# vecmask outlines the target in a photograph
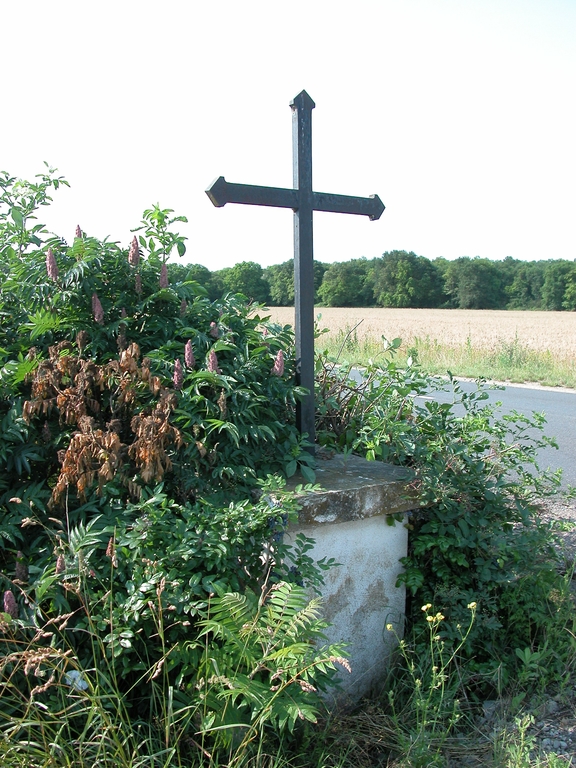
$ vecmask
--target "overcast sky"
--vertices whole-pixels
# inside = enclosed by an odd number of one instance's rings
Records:
[[[189,217],[186,261],[201,263],[214,270],[248,259],[268,266],[292,257],[292,212],[235,205],[215,209],[203,191],[219,175],[232,182],[290,187],[292,183],[291,100],[304,88],[313,99],[313,179],[315,191],[366,196],[377,192],[387,207],[380,220],[325,213],[314,214],[315,258],[327,262],[378,256],[386,250],[405,249],[430,258],[478,255],[495,259],[576,258],[576,0],[282,0],[195,0],[67,2],[60,0],[0,1],[2,71],[0,129],[0,169],[27,178],[42,171],[44,159],[59,169],[72,186],[56,193],[54,204],[40,216],[52,230],[71,239],[77,223],[89,234],[116,239],[127,245],[144,209],[157,202]]]

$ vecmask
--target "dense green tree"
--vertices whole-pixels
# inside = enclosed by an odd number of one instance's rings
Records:
[[[565,294],[568,287],[568,281],[574,270],[574,263],[566,260],[549,261],[545,269],[544,276],[544,282],[542,288],[542,308],[548,310],[561,311],[564,307]]]
[[[293,259],[277,265],[273,265],[267,268],[264,272],[264,278],[268,284],[270,303],[276,306],[290,306],[294,304],[294,264]]]
[[[324,273],[322,283],[318,292],[320,301],[327,306],[353,307],[370,306],[373,302],[373,294],[368,278],[369,262],[364,258],[346,262],[332,263]]]
[[[330,306],[441,307],[480,309],[529,309],[576,310],[576,263],[566,260],[527,262],[509,257],[499,261],[465,257],[450,261],[442,257],[431,260],[411,252],[393,250],[369,261],[364,258],[330,265],[314,260],[315,301]],[[171,282],[193,281],[206,290],[209,299],[217,300],[227,293],[242,293],[252,300],[276,306],[292,306],[294,302],[294,260],[290,260],[264,269],[254,262],[245,262],[213,272],[201,264],[167,264]]]
[[[546,265],[544,261],[532,262],[525,262],[517,261],[512,281],[506,287],[506,292],[510,298],[507,307],[511,309],[539,309],[542,305],[542,288],[544,281],[544,273]]]
[[[325,263],[318,261],[314,260],[314,277],[315,299],[317,301],[319,301],[319,291],[323,281],[324,275],[328,269],[329,265]]]
[[[576,261],[573,265],[572,271],[567,275],[566,288],[564,295],[563,308],[572,311],[576,311]]]
[[[507,300],[505,280],[501,270],[497,264],[487,259],[479,258],[461,257],[448,265],[445,272],[445,291],[451,298],[451,305],[456,308],[467,309],[499,309],[505,307]]]
[[[278,265],[274,265],[267,268],[264,272],[264,278],[267,282],[269,287],[270,304],[277,306],[292,306],[294,303],[294,260],[291,259]],[[318,300],[318,291],[322,283],[323,276],[329,265],[315,260],[313,265],[314,271],[314,277],[315,299]]]
[[[263,268],[255,262],[250,262],[244,261],[233,266],[219,271],[219,275],[222,281],[225,292],[236,293],[240,293],[252,300],[259,303],[266,303],[269,298],[268,284],[265,280],[263,274]]]
[[[373,260],[370,275],[370,279],[375,300],[378,305],[385,307],[437,307],[443,303],[443,281],[439,269],[427,259],[410,252],[394,250],[383,254],[382,258]]]
[[[191,281],[197,283],[205,290],[209,300],[214,301],[222,297],[223,287],[216,277],[218,273],[212,272],[202,264],[178,264],[170,263],[168,266],[168,272],[171,281],[184,283]]]

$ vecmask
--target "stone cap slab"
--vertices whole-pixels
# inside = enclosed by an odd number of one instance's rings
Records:
[[[317,492],[304,491],[298,499],[302,507],[299,513],[299,525],[303,526],[346,522],[363,519],[377,515],[389,515],[405,512],[418,506],[417,496],[408,485],[415,475],[408,469],[376,461],[368,461],[358,456],[335,454],[332,458],[319,458],[315,469],[317,483],[323,488]],[[294,477],[287,482],[287,489],[292,490],[302,482],[302,478]]]

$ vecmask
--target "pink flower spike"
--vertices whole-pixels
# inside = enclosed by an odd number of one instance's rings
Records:
[[[20,551],[17,552],[15,567],[15,579],[23,582],[27,582],[29,576],[28,567],[25,561],[24,554]]]
[[[46,266],[48,277],[54,281],[56,281],[58,277],[58,269],[55,257],[51,248],[49,248],[46,255]]]
[[[160,280],[159,282],[160,288],[168,288],[169,285],[168,278],[167,266],[165,262],[161,266]]]
[[[195,357],[193,351],[192,343],[190,339],[186,342],[185,349],[184,358],[186,367],[190,369],[194,367],[195,363]]]
[[[219,336],[219,331],[217,323],[213,321],[213,322],[210,323],[210,332],[209,332],[212,337],[217,339]]]
[[[141,294],[142,292],[142,281],[141,276],[140,274],[136,274],[135,279],[135,290],[137,294]]]
[[[10,615],[14,619],[18,619],[18,607],[15,598],[13,594],[10,590],[4,591],[3,600],[3,606],[4,612]]]
[[[75,233],[75,237],[78,238],[82,238],[83,234],[81,229],[79,225],[77,225],[76,228]]]
[[[179,358],[175,360],[173,381],[175,389],[180,390],[183,384],[183,370],[181,362]]]
[[[217,373],[221,375],[221,370],[218,365],[218,362],[216,354],[214,350],[211,350],[208,356],[208,371]]]
[[[271,374],[281,377],[284,372],[284,360],[283,351],[281,348],[277,353],[274,364],[271,370]]]
[[[96,322],[102,325],[104,321],[104,314],[102,306],[100,301],[95,292],[92,297],[92,308],[94,319]]]
[[[138,241],[136,236],[134,235],[133,239],[130,246],[128,257],[129,264],[132,266],[137,267],[139,263],[140,257]]]

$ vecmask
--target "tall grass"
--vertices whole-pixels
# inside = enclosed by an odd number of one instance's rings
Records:
[[[198,676],[192,685],[175,685],[169,670],[170,654],[161,610],[158,614],[157,630],[164,652],[160,662],[143,669],[132,685],[127,685],[89,614],[87,627],[78,630],[67,627],[72,612],[34,627],[0,610],[0,767],[5,768],[244,768],[310,768],[326,764],[326,768],[339,768],[347,750],[339,750],[335,759],[325,757],[321,738],[310,744],[301,761],[296,746],[305,736],[304,721],[317,722],[316,712],[323,710],[321,698],[306,696],[329,682],[335,662],[349,670],[347,659],[333,655],[340,647],[316,644],[323,640],[318,598],[309,599],[304,588],[282,582],[262,589],[261,596],[231,593],[212,598],[210,610],[191,634],[202,648]],[[77,651],[76,630],[90,638],[83,664]],[[251,712],[246,713],[246,701],[251,703]]]
[[[417,337],[401,345],[397,353],[397,360],[400,365],[405,364],[409,357],[418,359],[424,370],[432,374],[444,374],[449,371],[456,376],[476,378],[482,377],[497,381],[520,383],[529,382],[547,386],[558,386],[576,388],[576,358],[546,350],[536,350],[523,343],[517,336],[511,341],[503,340],[488,347],[475,346],[469,335],[463,344],[452,343],[448,344],[428,336],[424,338]],[[386,340],[372,336],[360,336],[352,325],[335,333],[329,332],[321,335],[316,343],[318,348],[360,366],[383,358],[387,348]]]

